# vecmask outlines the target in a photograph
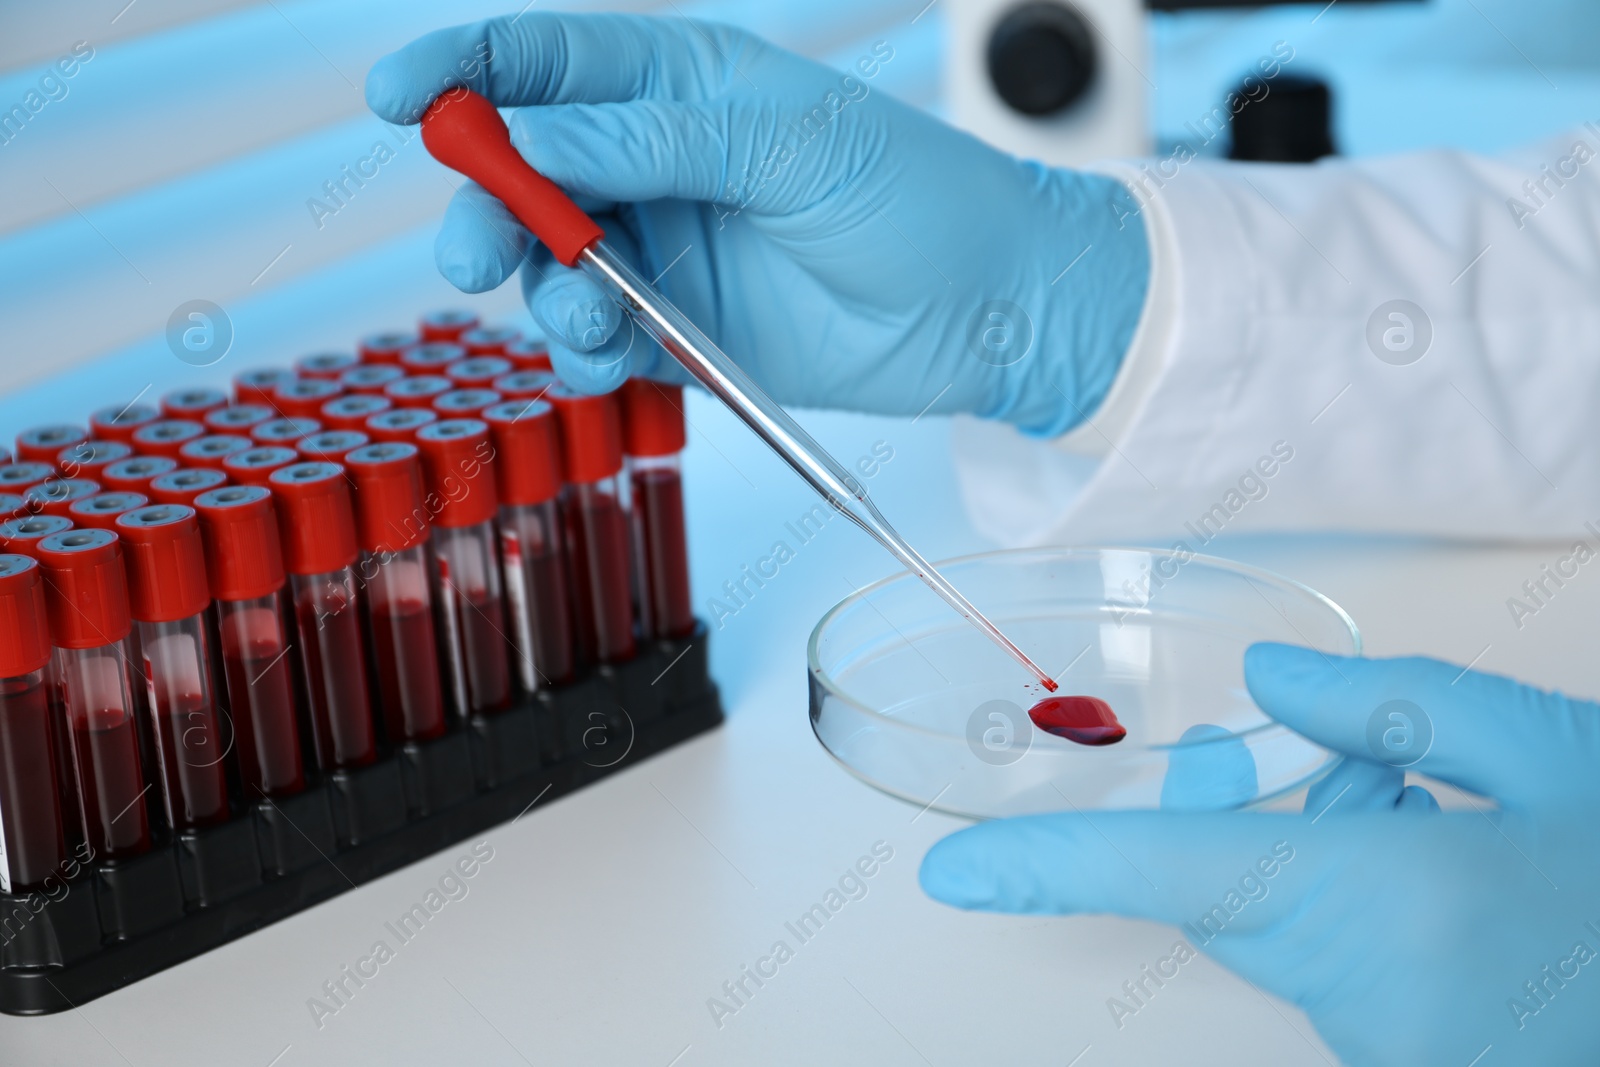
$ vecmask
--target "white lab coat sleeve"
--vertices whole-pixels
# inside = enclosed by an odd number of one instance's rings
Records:
[[[962,419],[954,432],[958,477],[978,529],[1002,544],[1081,543],[1132,539],[1202,546],[1219,533],[1301,530],[1367,531],[1471,538],[1572,539],[1600,517],[1600,127],[1591,125],[1511,158],[1494,160],[1448,151],[1303,166],[1187,162],[1106,168],[1133,187],[1150,235],[1153,269],[1146,309],[1113,389],[1089,423],[1054,441],[1029,440],[1005,426]]]

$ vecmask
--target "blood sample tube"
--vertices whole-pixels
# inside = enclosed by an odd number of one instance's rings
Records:
[[[445,370],[445,375],[455,382],[458,388],[488,388],[495,378],[512,372],[514,368],[509,360],[497,355],[482,355],[464,359],[449,365]]]
[[[193,420],[198,421],[208,412],[226,406],[228,402],[228,395],[219,389],[204,387],[189,387],[170,392],[161,398],[161,406],[164,416],[169,419]]]
[[[492,449],[486,423],[476,419],[451,419],[430,424],[416,432],[427,491],[438,504],[433,520],[432,550],[442,587],[442,611],[449,680],[457,706],[465,713],[489,713],[506,709],[511,699],[510,656],[497,555],[494,522],[498,507]]]
[[[542,340],[523,338],[506,345],[501,354],[510,359],[514,367],[520,371],[526,370],[550,372],[552,367],[546,344]]]
[[[65,516],[78,528],[115,530],[115,520],[121,514],[127,511],[146,506],[150,500],[145,494],[131,491],[112,491],[99,493],[75,502],[69,508]]]
[[[211,468],[180,468],[151,480],[148,494],[156,504],[191,505],[194,499],[202,493],[227,484],[227,476],[221,471]]]
[[[403,351],[419,343],[420,339],[417,335],[398,331],[389,331],[369,335],[361,340],[358,350],[362,364],[397,364]]]
[[[553,374],[547,371],[533,370],[521,370],[496,378],[492,384],[492,388],[501,394],[504,400],[519,400],[542,399],[544,394],[557,380]]]
[[[357,366],[359,362],[358,357],[350,353],[334,352],[324,352],[304,356],[295,361],[293,369],[299,377],[310,379],[323,379],[336,381],[347,371]]]
[[[147,493],[150,483],[153,479],[176,469],[178,465],[176,459],[160,456],[137,456],[110,464],[102,473],[101,482],[106,491],[126,491]]]
[[[48,462],[27,461],[0,466],[0,491],[22,494],[30,487],[44,482],[55,475],[54,467]]]
[[[475,418],[486,408],[500,402],[501,398],[500,394],[490,389],[473,388],[469,389],[453,389],[434,398],[432,405],[433,409],[443,419]]]
[[[49,515],[65,515],[72,504],[101,492],[100,484],[89,479],[75,478],[52,478],[28,488],[23,495],[29,507],[36,512]]]
[[[22,496],[16,493],[0,492],[0,522],[8,521],[15,518],[27,516],[27,503]]]
[[[397,408],[368,418],[364,430],[374,442],[394,442],[413,443],[418,429],[438,420],[437,414],[428,408]]]
[[[531,692],[544,684],[568,681],[575,675],[571,596],[558,502],[561,485],[559,438],[553,407],[544,401],[512,401],[488,408],[483,417],[490,427],[495,452],[501,550],[512,631],[515,638],[519,673],[524,689]]]
[[[264,404],[235,404],[208,412],[202,420],[208,429],[215,434],[247,434],[251,428],[276,416],[275,410]]]
[[[312,433],[318,432],[321,428],[320,422],[314,418],[306,417],[285,417],[272,419],[252,427],[249,435],[257,444],[270,445],[291,445],[300,438]]]
[[[338,397],[322,406],[319,419],[327,430],[339,431],[348,430],[360,431],[364,429],[366,420],[372,416],[392,408],[393,402],[386,396],[369,394],[355,394]]]
[[[364,364],[344,373],[339,379],[348,394],[368,394],[381,395],[386,386],[406,376],[404,370],[396,364]]]
[[[217,712],[205,615],[210,602],[201,535],[194,509],[185,505],[155,504],[120,515],[115,529],[124,544],[131,616],[135,621],[146,686],[146,709],[155,743],[163,803],[170,825],[181,830],[216,824],[229,818],[224,758],[232,740],[223,733]]]
[[[190,441],[206,435],[205,425],[197,421],[164,419],[146,424],[134,432],[130,440],[137,454],[167,456],[176,459],[182,446]]]
[[[447,309],[429,313],[423,316],[420,323],[420,337],[423,342],[456,341],[466,332],[477,328],[480,324],[479,316],[469,311],[456,309]]]
[[[72,521],[64,516],[42,515],[34,515],[8,520],[0,525],[0,552],[33,556],[39,541],[49,536],[72,529]]]
[[[445,371],[449,366],[466,358],[466,348],[451,342],[439,341],[416,345],[401,354],[400,365],[410,375],[444,376]]]
[[[29,428],[16,437],[15,462],[37,462],[54,465],[56,458],[61,451],[88,439],[88,433],[83,427],[67,424],[60,424]]]
[[[129,635],[132,627],[122,551],[117,534],[107,529],[77,529],[48,536],[38,544],[37,555],[46,583],[46,598],[55,652],[52,673],[58,689],[66,729],[60,743],[70,748],[71,778],[88,843],[98,857],[123,858],[147,851],[151,843],[139,733],[130,682]]]
[[[354,484],[358,542],[363,553],[362,574],[367,575],[366,602],[370,639],[375,656],[380,698],[387,734],[392,743],[432,739],[443,733],[446,726],[429,552],[429,526],[417,446],[407,443],[382,443],[359,448],[345,456],[346,471]]]
[[[574,579],[573,600],[581,658],[608,663],[632,658],[635,651],[630,573],[629,534],[624,484],[619,476],[623,466],[619,407],[614,395],[584,396],[559,385],[551,388],[546,397],[556,410],[562,442],[564,488],[561,503]]]
[[[285,580],[278,527],[271,492],[263,486],[231,486],[202,493],[195,501],[205,548],[208,581],[214,602],[228,706],[232,714],[240,774],[247,796],[253,801],[261,796],[280,797],[301,791],[305,784],[291,666],[286,652],[290,648],[283,603]]]
[[[481,326],[461,334],[459,342],[467,349],[469,356],[504,356],[507,346],[520,340],[521,334],[516,328],[501,326]]]
[[[294,373],[286,368],[272,367],[249,370],[240,373],[233,379],[234,403],[241,405],[257,405],[272,406],[276,387],[294,379]]]
[[[0,851],[0,891],[16,892],[38,886],[67,859],[56,746],[46,691],[46,667],[52,658],[42,578],[36,561],[26,556],[0,555],[0,829],[4,847]]]
[[[340,464],[347,453],[368,443],[369,439],[365,433],[354,430],[326,430],[301,439],[296,445],[296,450],[303,459],[312,461],[319,460]]]
[[[315,419],[323,404],[342,394],[342,387],[337,380],[299,378],[281,384],[274,390],[273,405],[286,417],[301,417]]]
[[[259,446],[225,457],[222,470],[234,484],[268,486],[268,479],[273,471],[300,461],[301,457],[293,447],[281,446]]]
[[[249,437],[224,434],[210,434],[187,442],[179,450],[178,459],[185,466],[220,470],[225,459],[230,455],[251,449],[255,444]]]
[[[682,387],[633,377],[621,389],[624,447],[629,478],[638,598],[641,631],[648,637],[662,639],[683,637],[694,629],[688,569],[680,454],[686,442]]]
[[[383,395],[391,400],[396,408],[429,408],[436,397],[454,389],[454,384],[441,375],[419,375],[392,383],[384,389]]]
[[[54,463],[64,478],[87,478],[103,482],[102,473],[105,468],[132,455],[132,446],[122,442],[101,440],[87,440],[60,451]]]
[[[155,406],[140,404],[131,404],[104,408],[93,413],[90,418],[90,428],[92,437],[97,440],[111,440],[129,442],[133,433],[140,427],[150,422],[156,421],[162,417],[160,411]]]
[[[279,506],[278,514],[285,564],[290,576],[318,765],[326,770],[364,765],[375,759],[375,739],[361,631],[359,597],[352,566],[359,559],[350,494],[342,466],[326,462],[302,462],[274,471],[268,482]]]

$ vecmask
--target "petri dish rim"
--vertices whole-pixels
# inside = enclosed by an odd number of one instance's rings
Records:
[[[891,583],[921,581],[909,571],[902,571],[878,580],[852,593],[828,610],[814,627],[807,641],[807,671],[828,693],[863,714],[897,730],[947,738],[949,734],[884,713],[850,695],[820,666],[818,647],[823,632],[835,617]],[[1199,553],[1192,553],[1180,565],[1188,567],[1195,563],[1296,592],[1327,609],[1344,624],[1352,640],[1353,656],[1364,655],[1363,639],[1357,623],[1337,602],[1299,581],[1265,569]],[[1029,557],[1097,559],[1109,553],[1138,555],[1153,558],[1178,559],[1175,550],[1124,546],[1038,546],[1019,549],[999,549],[933,561],[937,569],[996,559],[1024,561]],[[1202,748],[1271,730],[1289,730],[1283,724],[1270,720],[1230,736],[1206,741],[1184,743],[1186,749]],[[900,797],[898,792],[882,787],[845,762],[824,743],[823,747],[839,764],[876,787]],[[1154,752],[1178,746],[1163,744],[1147,746]]]

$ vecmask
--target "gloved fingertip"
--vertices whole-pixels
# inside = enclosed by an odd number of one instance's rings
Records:
[[[591,280],[576,273],[564,272],[550,277],[535,288],[529,304],[530,310],[549,338],[577,353],[594,352],[606,344],[621,326],[622,313],[614,301],[605,296]]]
[[[966,909],[981,909],[993,905],[996,895],[996,885],[987,865],[979,861],[980,835],[974,834],[982,827],[974,827],[954,834],[935,843],[924,857],[919,869],[919,884],[929,897],[951,906]]]
[[[1435,813],[1442,810],[1432,792],[1418,785],[1408,785],[1402,791],[1395,805],[1395,810],[1410,813]]]
[[[1340,667],[1345,658],[1310,648],[1272,642],[1258,642],[1247,649],[1243,659],[1245,682],[1252,696],[1263,709],[1271,713],[1284,704],[1297,706],[1321,695],[1321,690],[1332,685],[1345,686],[1350,680]]]
[[[364,82],[364,95],[368,108],[385,121],[397,124],[405,124],[418,121],[411,103],[413,79],[406,77],[401,53],[390,53],[377,61],[370,69]]]
[[[547,347],[555,373],[562,383],[575,392],[586,395],[602,395],[617,390],[629,376],[631,362],[625,345],[606,348],[592,352],[579,353],[551,339]]]

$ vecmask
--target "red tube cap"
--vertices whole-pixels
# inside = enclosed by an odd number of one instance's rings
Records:
[[[346,469],[355,486],[354,496],[359,542],[362,549],[371,553],[395,553],[426,542],[429,536],[429,522],[424,500],[422,470],[417,446],[409,443],[388,442],[368,445],[350,452],[345,458]]]
[[[30,428],[17,435],[15,454],[16,462],[38,462],[53,464],[57,455],[64,449],[88,439],[88,432],[83,427],[69,424],[58,424]]]
[[[59,647],[73,649],[99,648],[125,638],[131,628],[129,597],[122,553],[117,534],[108,529],[77,529],[51,535],[38,543],[36,556],[45,579],[47,608],[53,643]]]
[[[281,384],[274,390],[273,404],[284,416],[293,417],[315,418],[324,403],[342,394],[342,387],[337,380],[315,379],[296,379]]]
[[[304,356],[294,362],[294,370],[301,378],[333,380],[337,381],[345,372],[360,364],[357,355],[341,352],[324,352]]]
[[[227,394],[218,389],[203,387],[193,387],[172,391],[161,398],[161,405],[164,415],[170,419],[198,420],[212,410],[226,406],[228,399]]]
[[[55,473],[53,466],[46,462],[31,461],[14,463],[0,466],[0,491],[22,494],[29,488],[50,479]]]
[[[504,356],[507,346],[520,340],[521,336],[520,331],[510,327],[480,327],[461,334],[460,342],[467,350],[470,356]]]
[[[349,452],[369,443],[369,439],[365,433],[354,430],[326,430],[301,439],[296,444],[296,450],[305,460],[321,460],[337,463]]]
[[[0,492],[0,523],[15,518],[25,516],[28,512],[25,499],[19,494],[7,492]]]
[[[286,368],[274,367],[248,370],[236,375],[233,382],[235,404],[244,404],[272,406],[275,391],[278,386],[294,379],[294,373]]]
[[[359,354],[362,364],[391,364],[398,363],[401,353],[406,349],[419,343],[420,339],[417,335],[400,331],[389,331],[370,335],[362,339],[359,346]]]
[[[468,357],[464,347],[449,341],[431,341],[414,346],[403,352],[400,358],[400,365],[410,375],[443,375],[447,367]]]
[[[425,483],[434,511],[433,520],[436,525],[448,528],[469,527],[488,521],[496,515],[498,501],[494,478],[494,453],[487,424],[479,419],[448,419],[418,429],[416,439],[421,455]]]
[[[510,372],[514,369],[510,361],[503,357],[492,355],[484,355],[464,359],[449,365],[445,370],[445,376],[449,377],[459,388],[488,387],[494,379]]]
[[[153,456],[136,456],[110,465],[103,471],[99,480],[107,491],[126,491],[146,493],[152,480],[177,468],[177,461],[171,457]]]
[[[367,394],[344,395],[323,405],[320,414],[320,420],[329,431],[363,431],[366,420],[372,416],[392,408],[394,402],[386,396]],[[394,369],[390,368],[370,368],[375,369]]]
[[[353,510],[345,473],[339,464],[327,462],[302,462],[279,469],[270,476],[269,485],[279,504],[279,520],[285,567],[291,574],[316,575],[338,570],[353,563],[358,557]]]
[[[115,491],[100,493],[75,502],[68,509],[66,515],[77,528],[84,528],[114,530],[116,518],[124,512],[146,506],[150,501],[145,494],[133,491]]]
[[[525,370],[549,372],[553,370],[546,343],[542,340],[524,338],[506,345],[502,354],[512,361],[514,367],[520,371]]]
[[[558,381],[549,371],[531,370],[522,370],[498,377],[492,384],[492,388],[501,394],[505,400],[521,400],[542,399],[545,392]]]
[[[405,377],[404,369],[394,364],[364,364],[344,373],[339,379],[348,394],[372,394],[381,395],[386,386]]]
[[[417,375],[393,383],[386,387],[383,394],[398,408],[430,408],[435,398],[454,389],[454,383],[441,375]]]
[[[211,600],[206,573],[203,545],[195,510],[186,505],[158,503],[121,514],[116,522],[116,533],[124,542],[131,616],[145,622],[166,622],[184,620],[205,609]]]
[[[35,515],[9,520],[0,524],[0,552],[32,556],[39,541],[49,536],[72,528],[72,521],[64,516],[50,515]]]
[[[321,430],[321,424],[317,419],[306,417],[272,419],[252,427],[250,436],[257,444],[284,444],[289,445],[303,437]]]
[[[674,455],[685,447],[686,437],[682,387],[640,378],[630,378],[620,389],[625,453],[632,456],[647,457]]]
[[[612,476],[622,468],[623,456],[619,405],[614,394],[591,396],[576,393],[558,383],[547,391],[546,398],[555,409],[561,436],[564,481],[575,483],[593,483]]]
[[[543,401],[512,401],[489,407],[481,416],[489,426],[496,455],[495,465],[500,502],[505,505],[530,505],[552,499],[559,493],[561,482],[560,438],[553,406]]]
[[[432,405],[433,409],[443,419],[476,418],[482,410],[499,402],[502,398],[500,394],[490,389],[478,388],[454,389],[434,398]]]
[[[456,342],[465,332],[477,328],[480,324],[479,316],[469,311],[458,309],[447,309],[428,313],[422,317],[420,325],[420,337],[423,342],[445,341]]]
[[[254,441],[244,436],[221,434],[213,434],[197,438],[184,444],[179,450],[178,458],[185,466],[210,468],[220,470],[227,456],[254,448]]]
[[[193,500],[202,493],[227,484],[227,477],[222,471],[211,468],[179,468],[150,481],[148,494],[156,504],[181,505],[192,505]]]
[[[271,472],[300,461],[300,456],[293,448],[284,446],[257,446],[250,449],[232,454],[223,460],[223,471],[233,483],[248,485],[267,485]]]
[[[100,409],[90,416],[90,427],[93,438],[101,440],[113,440],[127,442],[138,428],[161,418],[160,410],[150,405],[130,404]]]
[[[206,427],[198,421],[166,419],[146,424],[134,432],[130,442],[138,453],[148,455],[164,455],[176,459],[182,446],[190,441],[206,435]]]
[[[414,442],[416,430],[437,420],[438,416],[430,408],[397,408],[369,418],[365,425],[365,431],[374,442]]]
[[[49,661],[52,650],[42,576],[37,562],[28,556],[0,554],[0,678],[13,678],[42,669]]]
[[[90,479],[74,478],[53,478],[26,489],[23,495],[31,509],[44,514],[65,516],[71,505],[101,492],[100,484]]]
[[[253,403],[251,404],[236,404],[208,412],[202,420],[209,430],[218,434],[247,434],[252,427],[276,417],[276,412],[266,404]]]
[[[200,521],[211,594],[215,599],[225,601],[252,600],[273,593],[286,581],[272,491],[261,485],[225,487],[208,491],[197,497],[194,506]]]
[[[55,459],[56,466],[63,476],[69,478],[86,477],[98,480],[102,471],[108,466],[131,456],[133,452],[131,446],[123,442],[91,439],[62,450]]]

